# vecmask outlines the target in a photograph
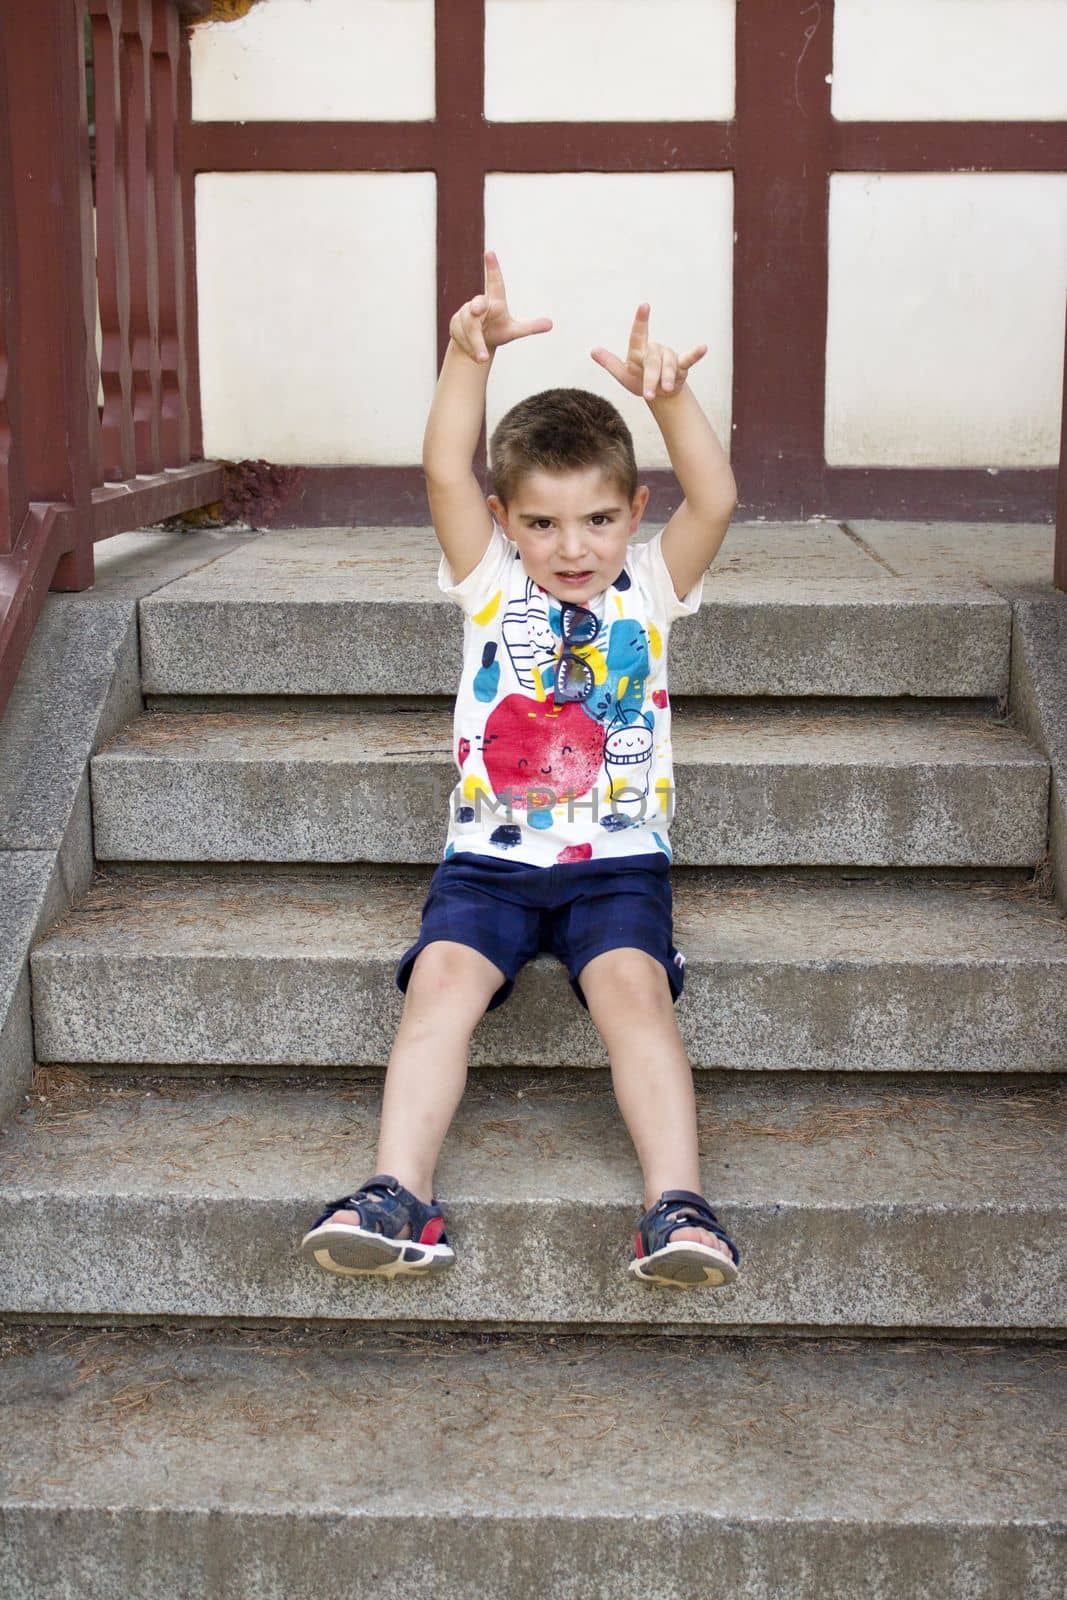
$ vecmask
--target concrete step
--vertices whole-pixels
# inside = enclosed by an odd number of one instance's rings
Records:
[[[1063,1173],[1064,1087],[799,1077],[771,1080],[722,1074],[700,1078],[697,1091],[706,1193],[743,1255],[738,1281],[718,1290],[679,1292],[637,1283],[626,1271],[641,1200],[640,1170],[605,1075],[481,1074],[469,1087],[445,1144],[436,1181],[458,1264],[432,1281],[338,1279],[299,1255],[298,1241],[323,1203],[373,1173],[381,1079],[352,1084],[232,1082],[84,1082],[74,1094],[31,1105],[0,1139],[0,1312],[26,1315],[332,1319],[445,1323],[872,1330],[1052,1330],[1066,1326],[1067,1190]]]
[[[672,629],[671,682],[673,695],[1004,696],[1008,685],[1011,612],[1008,601],[971,575],[900,574],[836,525],[741,525],[731,528],[728,544],[708,574],[701,611]],[[439,549],[431,528],[295,530],[271,534],[161,589],[139,605],[145,694],[452,695],[458,680],[462,640],[462,614],[436,590]]]
[[[752,1069],[937,1070],[1043,1072],[1067,1069],[1067,924],[1054,905],[1005,886],[919,884],[882,879],[835,883],[780,875],[716,874],[704,869],[678,869],[674,875],[675,942],[687,957],[685,992],[676,1012],[690,1058],[696,1066]],[[31,954],[36,1059],[40,1061],[280,1066],[384,1065],[403,1004],[394,976],[400,957],[417,936],[430,869],[367,867],[347,869],[111,869]],[[485,1016],[471,1041],[476,1064],[599,1065],[605,1061],[602,1043],[553,955],[543,954],[523,969],[508,1003]]]
[[[1049,762],[1007,723],[962,716],[835,710],[700,710],[679,713],[673,737],[677,811],[670,835],[678,864],[757,864],[1034,865],[1047,850]],[[356,713],[147,713],[110,740],[91,762],[95,849],[99,859],[437,862],[443,849],[450,793],[456,776],[449,711]]]
[[[7,1600],[79,1600],[88,1595],[153,1600],[255,1595],[264,1600],[586,1600],[769,1600],[917,1600],[1049,1600],[1061,1591],[1065,1507],[1061,1361],[1054,1350],[901,1342],[604,1339],[596,1336],[455,1338],[323,1334],[12,1333],[0,1369],[0,1401],[9,1424],[0,1463],[0,1588]]]

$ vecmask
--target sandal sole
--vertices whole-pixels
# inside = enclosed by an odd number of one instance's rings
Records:
[[[423,1245],[407,1240],[392,1240],[380,1234],[349,1225],[331,1225],[327,1223],[305,1235],[301,1243],[301,1251],[325,1270],[342,1275],[374,1275],[390,1278],[401,1276],[425,1276],[451,1267],[456,1259],[449,1245]]]
[[[640,1281],[660,1286],[681,1288],[725,1286],[734,1281],[738,1274],[737,1266],[709,1248],[690,1241],[681,1241],[675,1244],[669,1243],[649,1257],[633,1259],[629,1265],[629,1273]]]

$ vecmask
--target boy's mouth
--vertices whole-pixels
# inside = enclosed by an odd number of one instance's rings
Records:
[[[579,572],[558,572],[556,575],[561,581],[573,583],[582,583],[593,576],[591,569]]]

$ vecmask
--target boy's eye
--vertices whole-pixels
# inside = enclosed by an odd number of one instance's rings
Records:
[[[599,513],[593,515],[590,520],[596,526],[603,526],[610,523],[612,519],[608,514]]]
[[[544,530],[551,526],[550,519],[545,518],[536,519],[532,524],[532,527],[540,531]]]

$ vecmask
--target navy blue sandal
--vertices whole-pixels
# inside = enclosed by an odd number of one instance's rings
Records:
[[[635,1254],[628,1271],[642,1281],[677,1287],[717,1286],[732,1282],[737,1276],[740,1253],[723,1229],[705,1199],[694,1191],[668,1190],[640,1217],[635,1238]],[[694,1240],[670,1241],[671,1233],[682,1227],[694,1227],[714,1233],[727,1246],[732,1259],[728,1260],[709,1246]]]
[[[403,1275],[424,1275],[453,1266],[455,1255],[445,1236],[443,1212],[434,1199],[425,1204],[389,1174],[377,1174],[355,1192],[330,1202],[302,1239],[301,1250],[325,1270],[344,1275],[374,1274],[390,1278]],[[353,1211],[361,1218],[361,1225],[335,1219],[337,1211]],[[397,1237],[406,1224],[410,1227],[410,1238]]]

